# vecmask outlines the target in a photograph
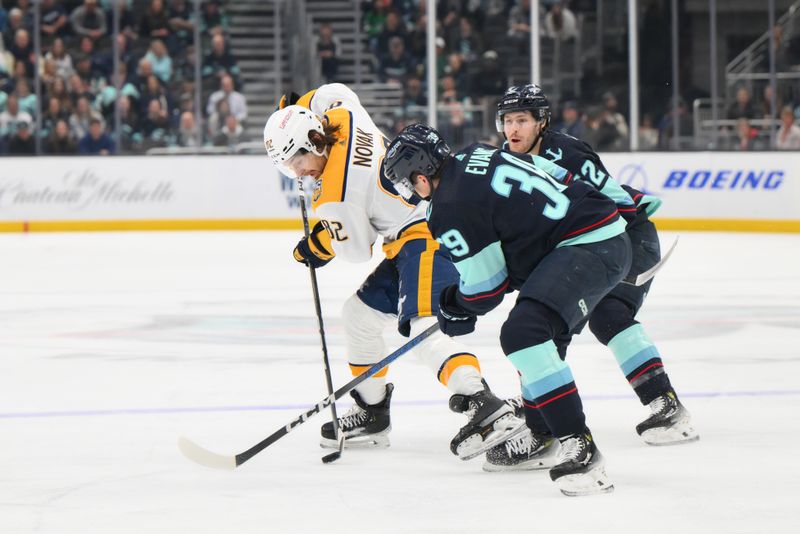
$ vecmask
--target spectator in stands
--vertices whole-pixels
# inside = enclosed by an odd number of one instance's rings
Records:
[[[170,44],[170,52],[174,55],[185,50],[188,46],[192,44],[194,39],[194,22],[192,18],[192,8],[186,0],[171,0],[169,8],[169,23],[173,38]]]
[[[33,120],[32,116],[27,112],[20,110],[16,96],[12,94],[7,97],[5,110],[0,113],[0,138],[10,139],[17,131],[19,124],[25,122],[32,125]]]
[[[94,95],[90,88],[78,74],[76,72],[67,79],[67,89],[71,99],[73,106],[77,105],[77,101],[82,97],[92,100]]]
[[[390,10],[386,16],[383,28],[377,38],[377,48],[375,53],[379,58],[390,53],[390,44],[393,39],[398,38],[402,40],[405,49],[407,43],[407,33],[405,29],[402,25],[402,21],[399,14],[394,10]]]
[[[174,106],[169,95],[156,76],[153,74],[146,78],[145,85],[140,93],[139,102],[139,110],[142,115],[146,115],[151,100],[158,100],[162,109],[169,114],[169,110]]]
[[[59,77],[56,64],[54,60],[45,58],[44,60],[40,61],[40,79],[42,86],[45,91],[54,83],[55,79]]]
[[[61,109],[69,113],[72,109],[72,100],[68,91],[64,78],[57,77],[47,91],[48,98],[55,98],[59,100]]]
[[[32,0],[16,0],[16,7],[22,11],[23,17],[23,21],[24,27],[30,31],[33,31],[34,27],[34,11],[32,8]]]
[[[782,150],[800,150],[800,128],[794,122],[794,114],[791,106],[784,106],[780,113],[781,126],[777,133],[775,143],[775,148]]]
[[[659,149],[666,150],[678,149],[682,148],[682,140],[693,135],[693,130],[692,119],[685,101],[683,98],[679,98],[676,111],[671,98],[668,104],[668,112],[663,116],[658,125],[659,137]],[[677,119],[678,125],[678,131],[679,139],[675,142],[675,129],[674,124]]]
[[[639,129],[639,150],[655,150],[658,146],[658,131],[654,126],[652,116],[649,114],[644,114],[642,118],[642,122]]]
[[[621,142],[623,143],[629,138],[629,130],[627,121],[623,115],[618,110],[618,102],[616,96],[611,92],[607,92],[602,95],[603,106],[605,111],[605,120],[609,122],[617,131]]]
[[[415,58],[423,58],[426,56],[427,44],[427,16],[423,14],[417,18],[413,26],[413,30],[408,34],[407,38],[408,52]],[[444,39],[437,37],[437,42],[440,38],[443,46],[444,46]]]
[[[388,11],[387,7],[389,3],[385,0],[374,0],[366,6],[362,5],[362,28],[368,39],[372,51],[377,57],[378,43],[378,37],[383,30]]]
[[[3,43],[5,48],[8,49],[13,44],[16,33],[19,29],[27,29],[24,24],[23,11],[16,7],[9,11],[8,21],[5,29],[3,32]]]
[[[166,40],[171,36],[168,14],[165,8],[163,0],[150,0],[150,4],[145,11],[140,22],[139,28],[139,32],[141,36],[151,39],[157,39]]]
[[[404,40],[400,37],[396,36],[391,39],[389,46],[389,53],[381,58],[378,74],[380,81],[402,85],[404,78],[410,75],[414,75],[416,71],[416,64],[414,60],[405,50]]]
[[[761,115],[764,119],[777,118],[782,108],[780,96],[778,98],[775,105],[775,112],[773,115],[772,108],[773,93],[771,84],[768,83],[764,88],[759,104]]]
[[[326,22],[320,26],[319,35],[316,40],[315,47],[317,55],[320,61],[322,75],[326,83],[336,82],[339,64],[338,54],[341,52],[341,41],[334,35],[332,26]]]
[[[474,94],[481,97],[494,96],[503,94],[508,85],[508,78],[504,68],[504,64],[500,60],[497,53],[493,50],[487,50],[482,56],[478,64],[478,70],[479,74],[474,81]]]
[[[162,82],[166,84],[169,83],[172,77],[172,60],[168,53],[167,48],[163,41],[159,39],[154,39],[151,43],[145,58],[151,63],[153,72],[158,78]]]
[[[35,154],[36,150],[35,138],[32,133],[32,123],[28,120],[22,120],[17,123],[16,133],[10,137],[8,144],[8,153],[14,155],[30,155]]]
[[[202,140],[198,138],[198,134],[194,114],[188,111],[186,111],[181,114],[179,128],[175,140],[175,145],[182,147],[198,147],[202,146]]]
[[[472,22],[466,17],[460,17],[458,34],[451,43],[451,48],[452,52],[459,54],[465,62],[471,62],[477,59],[483,51],[484,47],[482,39],[474,32]]]
[[[90,127],[92,121],[102,121],[100,114],[91,107],[89,99],[85,96],[80,96],[77,100],[74,111],[69,118],[69,124],[71,130],[77,139],[83,139],[89,131]]]
[[[469,99],[461,97],[458,93],[454,78],[449,74],[442,77],[441,81],[442,87],[440,102],[440,111],[444,110],[444,124],[440,124],[440,130],[445,139],[454,146],[461,146],[467,141],[467,133],[465,130],[465,126],[468,120],[465,106],[470,103]]]
[[[756,116],[755,108],[753,104],[750,92],[746,87],[740,87],[736,93],[736,101],[728,108],[727,119],[734,120],[742,118],[750,119],[754,119]]]
[[[77,153],[77,144],[69,129],[67,122],[63,119],[56,122],[49,135],[46,141],[44,149],[46,153],[57,155],[71,155]]]
[[[138,151],[141,147],[142,137],[139,116],[134,105],[132,100],[129,96],[123,95],[119,101],[121,130],[120,137],[120,149],[124,152]]]
[[[736,133],[734,140],[734,144],[733,149],[741,151],[747,151],[760,150],[763,148],[758,140],[759,132],[757,128],[752,127],[749,120],[744,117],[740,117],[737,122]]]
[[[43,45],[48,46],[56,37],[62,37],[66,34],[68,18],[66,10],[61,4],[59,0],[42,0],[41,8],[41,31],[44,38]]]
[[[31,92],[30,85],[27,79],[18,79],[15,85],[14,95],[16,96],[20,110],[28,113],[33,117],[35,117],[37,112],[37,99],[36,94]]]
[[[105,15],[97,4],[97,0],[84,0],[84,4],[72,11],[70,17],[70,21],[72,26],[73,32],[79,36],[88,36],[96,41],[107,34],[107,25]]]
[[[403,108],[407,109],[410,107],[421,107],[427,105],[427,99],[422,89],[422,81],[417,76],[410,76],[406,78],[404,89],[403,102]]]
[[[573,12],[566,7],[563,1],[558,1],[553,3],[549,11],[545,17],[545,35],[550,38],[562,41],[569,41],[575,39],[578,35],[577,20]]]
[[[167,109],[163,107],[161,101],[157,99],[153,99],[148,102],[147,111],[141,122],[141,129],[143,137],[144,149],[154,147],[165,147],[167,144],[167,138],[169,134],[169,117]]]
[[[238,143],[242,142],[243,129],[241,125],[234,115],[228,115],[225,120],[225,123],[220,132],[214,139],[214,146],[226,146],[232,150]]]
[[[65,121],[69,119],[69,112],[65,110],[61,107],[61,101],[57,98],[53,97],[48,100],[48,105],[47,110],[43,113],[42,118],[40,136],[44,138],[49,136],[53,131],[59,121]]]
[[[208,137],[213,140],[220,132],[225,123],[227,116],[230,115],[230,107],[226,99],[221,99],[217,103],[213,112],[209,116],[207,127],[208,129]]]
[[[138,22],[132,10],[131,5],[134,0],[100,0],[106,14],[106,20],[109,33],[112,33],[111,29],[114,23],[114,11],[116,10],[119,14],[119,24],[120,34],[130,41],[134,41],[138,39]]]
[[[556,130],[582,140],[585,132],[585,126],[576,102],[572,101],[565,101],[562,107],[561,114],[562,119],[555,127]]]
[[[457,53],[452,53],[447,56],[447,64],[444,68],[444,73],[452,76],[457,88],[459,95],[459,99],[471,94],[471,78],[466,65],[461,55]]]
[[[103,122],[98,118],[92,118],[89,124],[89,129],[87,134],[80,139],[78,146],[78,152],[82,155],[110,155],[116,153],[116,147],[112,138],[104,131]]]
[[[235,58],[228,50],[224,36],[220,34],[213,35],[211,42],[212,46],[211,50],[204,58],[202,72],[203,78],[209,78],[213,77],[219,80],[226,74],[233,77],[236,87],[240,87],[239,79],[240,71]]]
[[[202,4],[202,23],[201,31],[206,34],[213,35],[226,35],[229,30],[229,22],[227,17],[221,9],[219,0],[209,0]]]
[[[529,47],[531,30],[530,23],[531,17],[530,12],[531,8],[530,4],[530,0],[517,0],[516,4],[511,10],[509,14],[509,22],[507,35],[515,42],[518,50],[526,55],[530,53]]]
[[[72,59],[70,55],[67,51],[64,42],[63,38],[56,38],[53,42],[51,49],[46,53],[45,58],[47,59],[51,59],[55,62],[58,76],[66,78],[73,74],[74,70]]]
[[[29,78],[34,78],[34,66],[36,63],[36,59],[32,42],[30,38],[30,33],[24,29],[18,29],[15,34],[13,42],[6,48],[17,63],[22,62],[25,67],[25,76]]]
[[[244,95],[235,90],[233,79],[230,75],[224,75],[220,82],[220,89],[212,94],[209,98],[206,110],[209,115],[215,110],[218,102],[222,100],[227,101],[231,114],[236,117],[237,121],[244,122],[248,115],[247,103]]]
[[[585,130],[583,134],[582,140],[586,141],[590,146],[594,147],[597,152],[619,149],[620,135],[618,131],[606,118],[607,113],[604,108],[597,106],[593,106],[587,109],[585,121]]]

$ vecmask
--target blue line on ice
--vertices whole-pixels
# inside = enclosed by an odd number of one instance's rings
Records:
[[[281,405],[223,406],[150,408],[134,408],[56,411],[22,412],[0,412],[0,419],[20,419],[66,417],[85,417],[127,415],[151,415],[193,413],[260,411],[304,410],[309,408],[310,404],[285,404]],[[698,392],[681,392],[681,398],[747,397],[768,397],[800,395],[800,390],[755,390],[753,391],[720,391]],[[632,394],[622,395],[588,395],[582,395],[582,400],[591,400],[612,401],[632,398]],[[418,400],[395,402],[394,405],[409,406],[420,406],[444,404],[445,400]]]

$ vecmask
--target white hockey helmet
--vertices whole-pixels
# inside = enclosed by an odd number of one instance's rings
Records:
[[[310,131],[316,131],[324,135],[323,125],[315,114],[302,106],[290,105],[273,113],[269,118],[264,129],[264,143],[268,154],[273,163],[286,175],[295,176],[287,165],[288,161],[302,149],[320,156],[325,156],[325,150],[320,151],[309,138]]]

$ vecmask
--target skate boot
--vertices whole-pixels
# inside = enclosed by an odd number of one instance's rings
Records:
[[[551,467],[555,464],[559,443],[551,434],[535,433],[529,430],[521,433],[517,436],[495,446],[487,451],[483,470],[490,472],[546,469]]]
[[[667,445],[680,444],[699,440],[699,435],[692,426],[690,415],[678,399],[674,391],[670,390],[654,399],[649,405],[652,413],[648,418],[636,426],[636,431],[648,445]]]
[[[338,418],[340,428],[344,433],[345,438],[344,447],[350,448],[389,447],[388,434],[391,430],[390,417],[390,403],[394,385],[389,382],[386,386],[386,396],[380,404],[374,405],[366,404],[356,390],[351,391],[351,395],[355,401],[355,405],[345,414]],[[335,436],[332,422],[326,422],[321,429],[321,440],[320,445],[325,448],[338,448],[338,443]]]
[[[561,447],[557,456],[557,464],[550,469],[550,478],[557,483],[560,490],[566,496],[579,496],[610,492],[614,489],[604,469],[604,459],[595,444],[589,430],[585,429],[584,431],[561,439]]]
[[[496,445],[501,443],[527,429],[525,421],[514,416],[512,409],[502,400],[497,397],[488,388],[472,395],[455,394],[451,397],[449,403],[451,410],[458,413],[464,413],[469,418],[469,422],[463,427],[453,439],[450,446],[452,452],[463,460],[468,460],[476,457]]]

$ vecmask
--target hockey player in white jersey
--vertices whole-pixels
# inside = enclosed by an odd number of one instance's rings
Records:
[[[448,254],[431,236],[424,217],[428,203],[415,196],[406,201],[382,172],[387,140],[377,128],[353,91],[341,84],[327,84],[302,96],[284,97],[264,128],[264,143],[271,160],[286,176],[315,178],[311,205],[320,220],[311,231],[310,239],[301,239],[294,251],[296,261],[319,268],[337,256],[349,262],[367,262],[372,256],[372,248],[379,235],[383,238],[384,259],[342,308],[349,364],[353,375],[358,375],[387,354],[382,331],[394,322],[403,336],[416,335],[436,322],[440,291],[459,280]],[[524,430],[524,422],[513,415],[511,408],[489,390],[481,375],[477,357],[455,340],[437,331],[414,350],[451,392],[450,409],[466,414],[469,420],[450,443],[451,452],[467,460]],[[387,446],[391,427],[389,409],[393,387],[386,379],[386,368],[356,387],[352,394],[356,406],[339,420],[346,439],[345,446]],[[322,446],[336,446],[332,422],[322,426]]]

